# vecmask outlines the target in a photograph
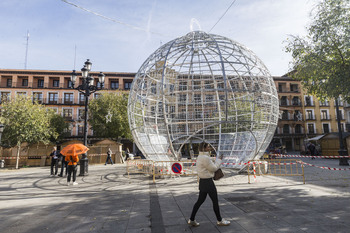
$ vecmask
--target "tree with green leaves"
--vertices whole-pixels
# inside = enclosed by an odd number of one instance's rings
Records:
[[[120,138],[132,139],[132,138],[129,126],[127,111],[128,98],[128,94],[117,92],[112,93],[104,93],[98,98],[90,101],[89,106],[89,122],[94,132],[94,134],[100,137],[122,139]]]
[[[53,115],[53,110],[36,103],[33,103],[30,97],[16,96],[17,97],[9,101],[2,102],[1,123],[5,125],[4,131],[2,137],[2,145],[12,147],[16,146],[17,150],[16,169],[18,169],[19,155],[21,148],[21,144],[24,142],[31,144],[39,142],[48,143],[50,138],[57,138],[58,134],[51,126],[50,121]]]
[[[302,81],[309,94],[313,95],[322,100],[325,98],[333,98],[337,99],[340,96],[349,101],[350,99],[350,0],[324,0],[318,3],[312,13],[312,22],[307,28],[308,35],[305,37],[294,36],[288,39],[286,51],[291,53],[293,58],[291,76]]]
[[[51,142],[55,142],[58,140],[64,139],[65,137],[70,136],[70,133],[68,132],[69,126],[69,124],[68,124],[63,116],[53,111],[50,111],[51,114],[49,115],[50,119],[50,125],[57,134],[57,138],[56,135],[52,135],[50,139]]]

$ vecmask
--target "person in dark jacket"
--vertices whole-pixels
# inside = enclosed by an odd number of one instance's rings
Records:
[[[63,177],[63,174],[65,168],[65,175],[67,175],[67,169],[68,163],[69,162],[65,161],[65,156],[61,154],[60,153],[61,165],[61,170],[59,176],[62,177]]]
[[[59,153],[56,146],[52,149],[54,150],[50,153],[51,161],[51,176],[57,175],[58,171],[59,154]],[[55,171],[54,173],[54,169],[55,167]]]

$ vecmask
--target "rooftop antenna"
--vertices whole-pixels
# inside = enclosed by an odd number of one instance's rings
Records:
[[[26,43],[26,47],[25,58],[24,69],[27,69],[27,61],[28,53],[29,39],[29,32],[27,29]]]

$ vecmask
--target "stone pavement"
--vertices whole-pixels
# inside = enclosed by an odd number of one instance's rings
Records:
[[[306,184],[302,183],[302,177],[273,177],[269,176],[257,177],[256,182],[249,184],[247,175],[238,175],[230,170],[225,170],[225,178],[216,182],[222,216],[231,221],[231,225],[226,227],[218,227],[209,197],[201,207],[196,218],[201,225],[197,227],[189,227],[186,222],[197,198],[198,190],[197,178],[191,177],[157,179],[155,185],[148,176],[135,174],[127,178],[125,165],[89,165],[89,176],[77,178],[78,186],[66,186],[66,179],[58,177],[49,177],[49,167],[27,168],[16,170],[0,169],[0,232],[4,233],[79,232],[121,232],[125,233],[138,232],[164,233],[191,232],[257,232],[261,233],[278,232],[350,232],[349,226],[350,216],[350,170],[342,171],[332,171],[306,166]],[[346,168],[338,166],[338,160],[314,159],[303,158],[305,162],[322,166]]]

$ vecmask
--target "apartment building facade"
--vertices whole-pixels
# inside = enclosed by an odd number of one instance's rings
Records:
[[[30,96],[35,101],[37,101],[47,107],[54,109],[57,113],[62,115],[70,125],[69,132],[72,138],[82,138],[84,128],[85,98],[83,94],[71,88],[72,84],[70,79],[72,71],[33,70],[22,70],[0,69],[0,105],[3,101],[7,101],[18,95]],[[135,75],[135,73],[104,72],[105,76],[104,89],[91,95],[90,99],[96,98],[104,92],[111,92],[115,91],[128,92]],[[90,72],[96,84],[100,86],[98,82],[98,72]],[[78,78],[76,82],[76,86],[82,83],[81,73],[78,71]],[[92,136],[93,134],[92,130],[88,128],[88,136]]]
[[[301,82],[286,76],[274,77],[275,84],[279,95],[280,113],[280,117],[274,138],[274,143],[278,145],[282,145],[286,147],[287,151],[304,151],[307,139],[314,138],[332,132],[338,132],[337,117],[334,100],[326,100],[323,102],[319,101],[315,96],[308,95],[305,90],[303,90]],[[348,124],[350,116],[350,107],[344,107],[344,101],[340,100],[339,103],[339,109],[341,117],[341,127],[342,131],[350,130],[350,124]],[[345,119],[347,115],[349,118]]]
[[[288,151],[303,151],[306,139],[311,138],[332,132],[338,132],[336,113],[334,100],[327,100],[323,102],[318,101],[314,96],[309,96],[302,88],[301,82],[286,76],[274,77],[275,84],[279,95],[280,117],[273,141],[275,144],[284,145]],[[82,138],[83,134],[83,124],[85,99],[83,95],[76,90],[71,88],[71,82],[70,78],[72,71],[32,70],[0,69],[0,108],[2,102],[13,98],[17,95],[23,95],[28,96],[42,104],[53,109],[64,117],[70,125],[69,132],[72,138]],[[104,92],[116,92],[114,91],[128,92],[136,73],[108,72],[104,72],[105,76],[105,82],[103,90],[90,95],[90,99],[96,98]],[[350,105],[340,100],[339,106],[341,114],[341,126],[343,131],[350,132]],[[98,86],[98,72],[90,72],[94,79]],[[82,79],[79,72],[77,83],[82,84]],[[88,136],[93,136],[93,132],[89,128]],[[196,96],[194,96],[194,102],[196,102]]]

